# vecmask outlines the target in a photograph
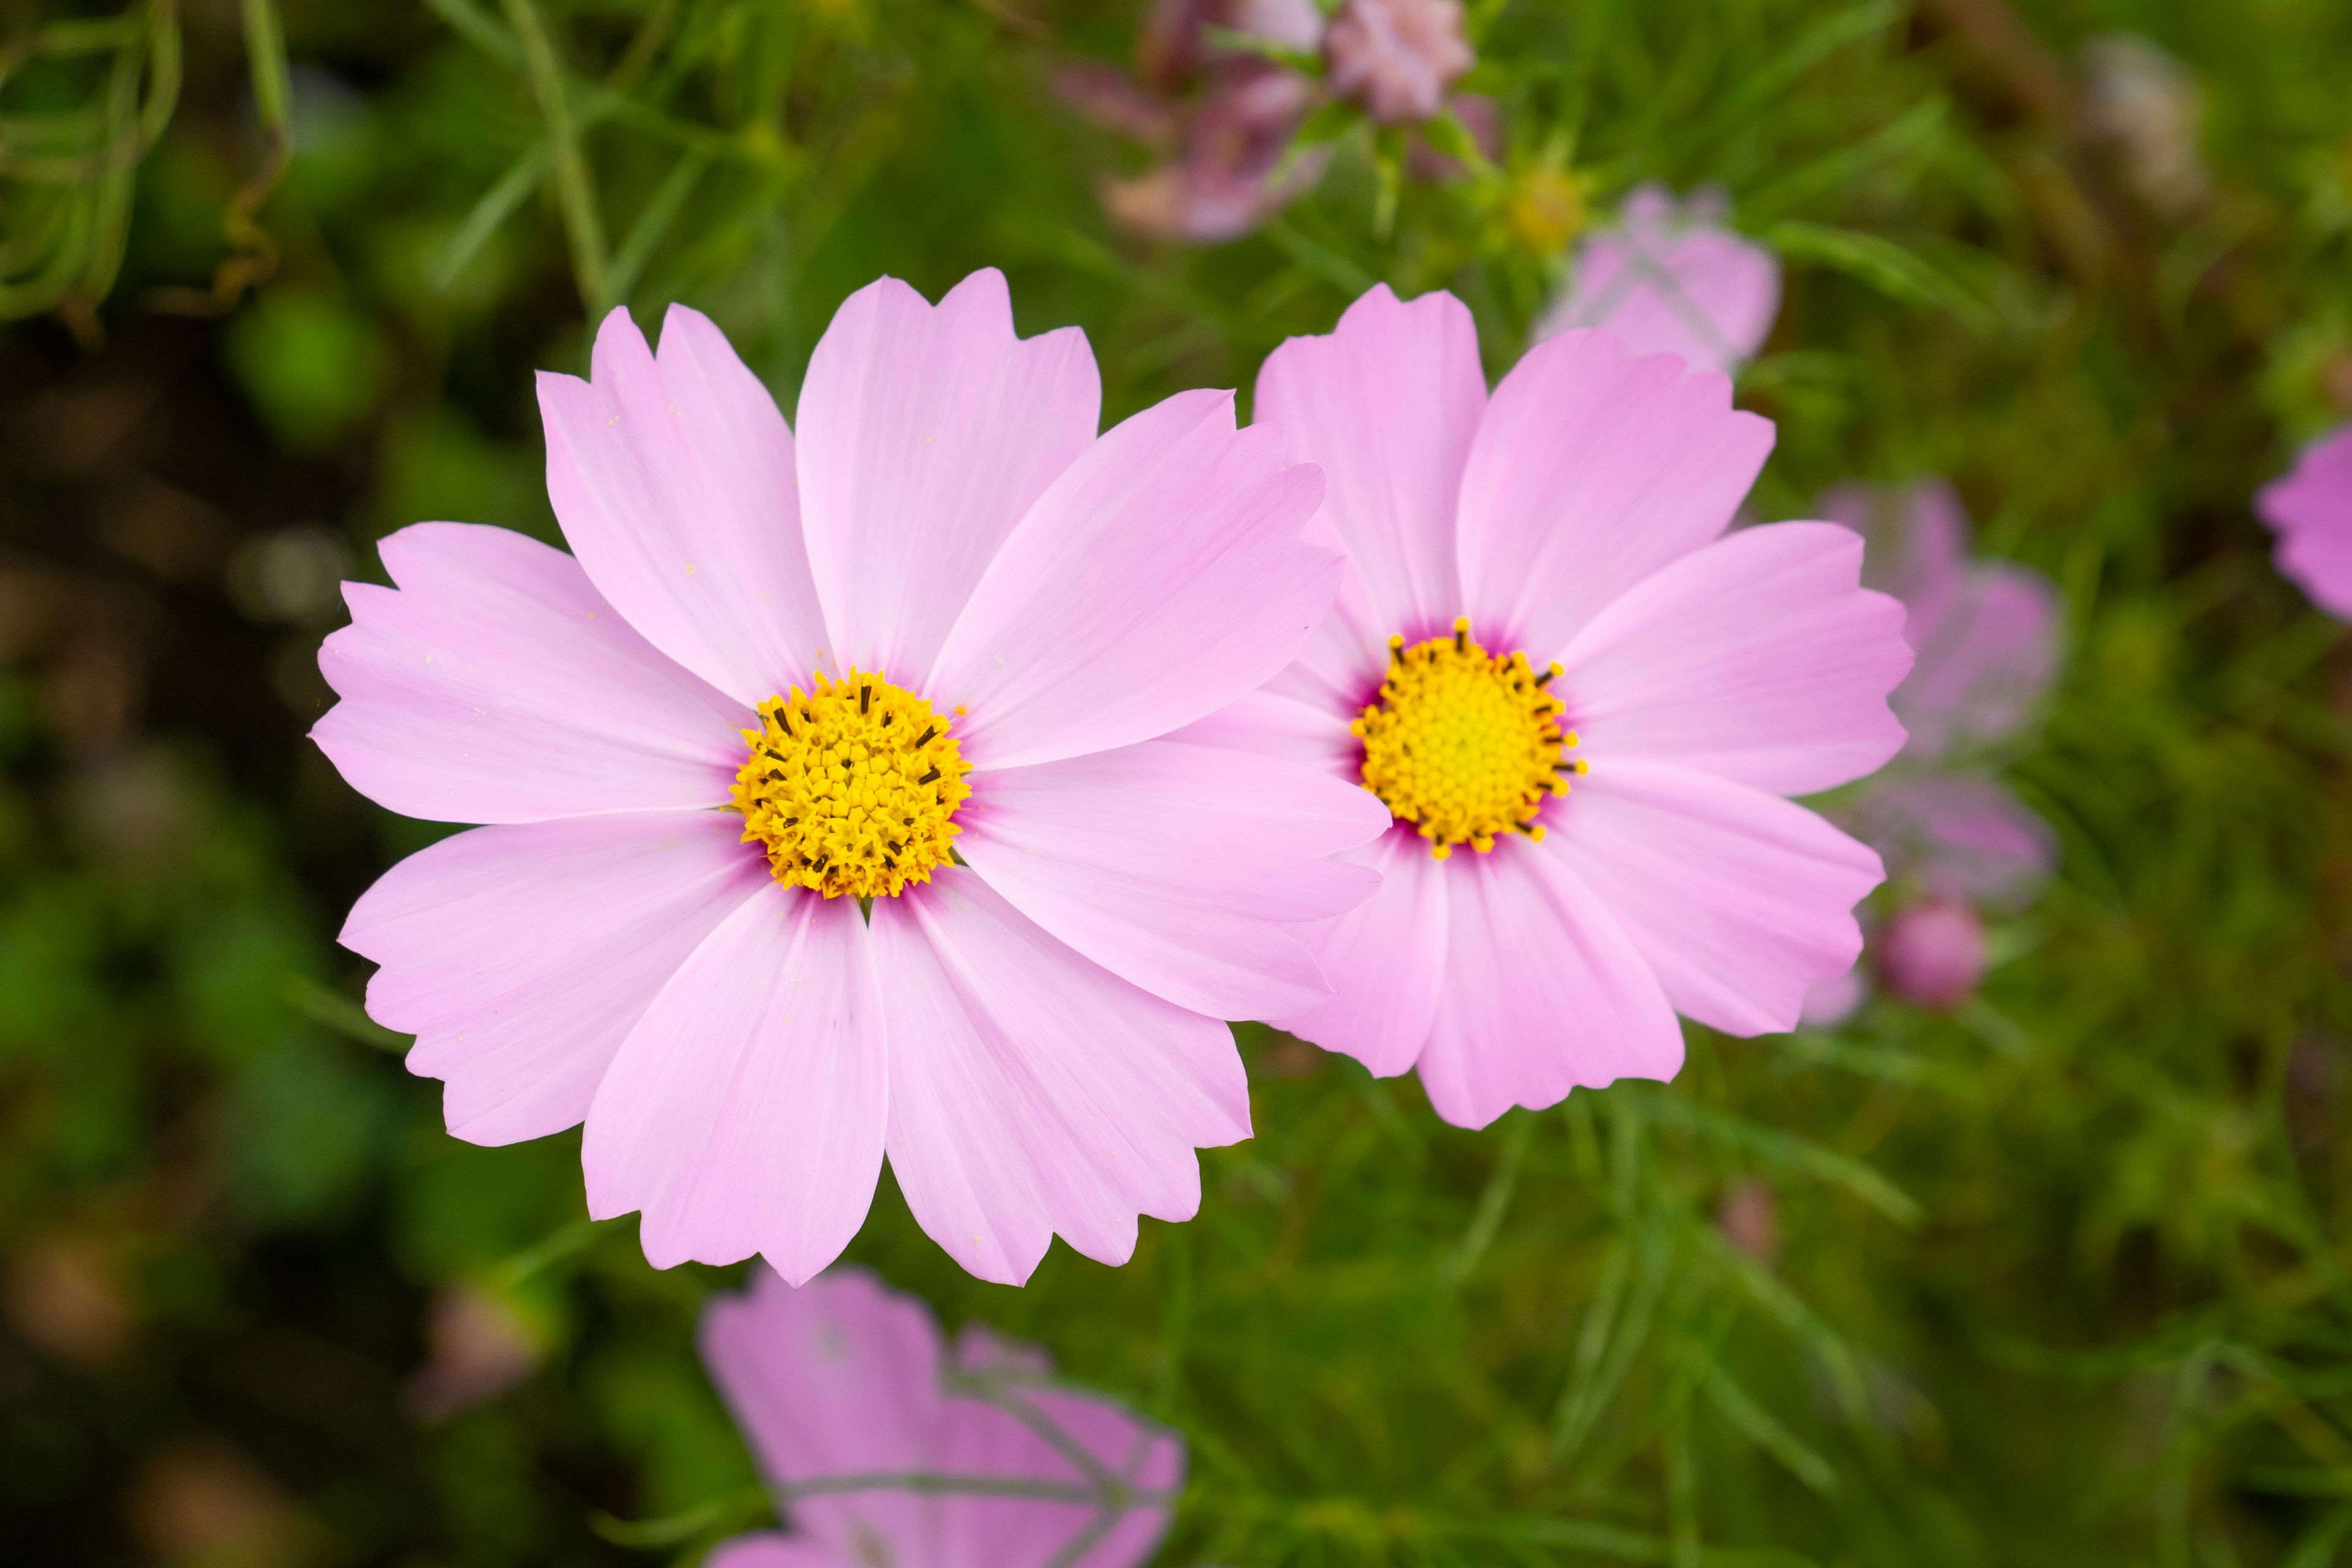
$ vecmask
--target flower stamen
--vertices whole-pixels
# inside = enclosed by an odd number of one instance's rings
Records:
[[[1556,663],[1538,675],[1522,652],[1493,657],[1470,638],[1467,618],[1455,620],[1452,634],[1407,647],[1401,634],[1390,638],[1391,658],[1377,700],[1364,708],[1349,730],[1364,744],[1361,781],[1401,820],[1414,824],[1441,860],[1462,842],[1489,853],[1500,834],[1517,830],[1540,842],[1546,830],[1535,820],[1546,800],[1570,793],[1567,778],[1589,772],[1585,762],[1562,757],[1580,741],[1558,724],[1566,704],[1544,689],[1563,669]]]
[[[908,883],[929,881],[930,869],[951,858],[956,807],[971,793],[962,779],[969,769],[951,733],[952,720],[935,713],[929,701],[888,682],[884,673],[851,670],[839,682],[815,672],[806,694],[799,687],[758,704],[762,727],[740,731],[751,751],[731,791],[732,805],[747,820],[742,842],[762,844],[775,880],[836,897],[897,896]]]

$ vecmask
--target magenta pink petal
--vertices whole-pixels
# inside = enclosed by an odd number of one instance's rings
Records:
[[[2290,474],[2264,488],[2256,497],[2255,510],[2279,536],[2275,560],[2280,572],[2302,587],[2314,603],[2340,618],[2352,619],[2352,425],[2346,425],[2303,450]]]
[[[1055,482],[1005,542],[948,637],[925,695],[971,710],[960,731],[965,754],[979,768],[1019,766],[1110,749],[1162,735],[1258,687],[1290,661],[1339,589],[1341,559],[1300,541],[1322,489],[1313,467],[1284,467],[1273,432],[1234,429],[1231,395],[1200,390],[1173,396],[1108,431]]]
[[[934,307],[904,283],[885,277],[845,300],[814,353],[799,399],[800,470],[807,549],[832,633],[835,665],[883,672],[909,690],[924,686],[942,642],[1004,541],[1045,488],[1095,440],[1099,416],[1099,380],[1085,335],[1072,327],[1024,341],[1015,335],[1006,282],[992,268],[971,274]]]
[[[448,1131],[477,1143],[498,1144],[551,1134],[582,1121],[615,1052],[655,996],[706,935],[769,880],[764,863],[738,842],[741,820],[727,813],[619,815],[478,829],[446,839],[398,863],[357,901],[340,937],[342,944],[382,965],[368,984],[369,1015],[385,1026],[418,1037],[406,1063],[419,1076],[445,1079]]]
[[[1486,855],[1457,848],[1447,867],[1448,957],[1443,994],[1417,1068],[1433,1107],[1448,1122],[1483,1128],[1514,1105],[1538,1110],[1557,1103],[1575,1087],[1599,1088],[1623,1077],[1671,1079],[1684,1060],[1681,1030],[1659,981],[1606,906],[1549,847],[1513,837]]]
[[[1362,788],[1290,761],[1212,746],[1152,742],[1074,759],[977,774],[959,852],[1013,907],[1086,957],[1178,1005],[1220,1017],[1274,1017],[1314,1007],[1330,994],[1294,926],[1337,914],[1364,901],[1379,882],[1373,872],[1328,857],[1380,836],[1391,821],[1387,808]]]
[[[801,537],[793,438],[771,395],[706,317],[677,305],[667,315],[657,358],[624,308],[610,313],[596,336],[590,382],[543,372],[538,386],[548,444],[548,490],[567,540],[597,586],[647,640],[739,702],[754,703],[812,670],[826,638]]]
[[[314,726],[313,738],[355,789],[404,816],[470,823],[524,822],[610,811],[699,807],[723,803],[743,746],[734,729],[753,716],[649,646],[597,593],[572,558],[510,530],[430,522],[404,529],[381,542],[382,558],[399,588],[345,584],[353,622],[325,640],[320,666],[342,700]]]
[[[876,901],[872,919],[890,1066],[889,1162],[918,1222],[971,1274],[1003,1283],[1024,1281],[1056,1231],[1084,1255],[1115,1265],[1132,1252],[1138,1215],[1189,1219],[1199,1203],[1196,1148],[1235,1142],[1250,1133],[1246,1080],[1229,1032],[1222,1024],[1160,1001],[1080,956],[1021,915],[974,872],[944,867],[918,896]]]
[[[1853,906],[1885,878],[1878,854],[1794,803],[1711,773],[1644,761],[1622,760],[1597,765],[1567,799],[1547,807],[1545,853],[1556,855],[1608,909],[1680,1013],[1732,1035],[1749,1036],[1788,1030],[1796,1025],[1810,985],[1850,971],[1863,946]]]
[[[1892,598],[1858,588],[1864,549],[1860,536],[1830,523],[1784,523],[1742,530],[1679,559],[1634,586],[1593,617],[1558,657],[1568,670],[1557,687],[1595,770],[1623,757],[1702,769],[1777,794],[1802,794],[1832,787],[1876,769],[1901,749],[1905,737],[1886,697],[1912,666],[1902,606]]]
[[[1465,602],[1475,635],[1489,647],[1546,657],[1565,647],[1596,614],[1643,578],[1721,535],[1773,446],[1771,423],[1731,408],[1729,381],[1712,372],[1685,375],[1679,363],[1665,357],[1629,360],[1607,333],[1573,331],[1534,346],[1496,388],[1472,447],[1460,501],[1458,556]]]
[[[1461,605],[1453,549],[1454,513],[1461,479],[1487,396],[1469,310],[1449,293],[1435,292],[1402,303],[1385,285],[1377,285],[1354,301],[1329,336],[1289,338],[1267,358],[1258,378],[1253,420],[1280,428],[1289,461],[1319,464],[1327,477],[1323,508],[1310,538],[1345,550],[1366,583],[1375,647],[1392,631],[1414,640],[1450,626]]]
[[[1450,876],[1458,868],[1433,858],[1429,842],[1400,825],[1366,847],[1344,857],[1380,873],[1381,885],[1369,900],[1340,916],[1311,926],[1303,934],[1335,994],[1330,1000],[1305,1013],[1274,1020],[1280,1027],[1319,1047],[1351,1056],[1377,1076],[1394,1076],[1413,1067],[1433,1026],[1444,984],[1449,937],[1447,897]]]
[[[890,1088],[882,1046],[869,942],[854,900],[830,900],[770,881],[714,930],[658,994],[622,1046],[590,1107],[582,1154],[590,1211],[597,1219],[641,1209],[643,1250],[657,1268],[689,1259],[723,1265],[757,1253],[796,1284],[830,1264],[863,1223],[878,1174]]]

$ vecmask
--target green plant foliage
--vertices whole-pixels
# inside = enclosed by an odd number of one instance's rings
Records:
[[[2248,498],[2352,404],[2352,12],[2332,0],[1471,0],[1474,110],[1400,130],[1328,105],[1299,133],[1320,177],[1244,237],[1206,247],[1137,237],[1107,216],[1100,193],[1159,154],[1087,122],[1056,85],[1072,64],[1127,68],[1141,7],[1048,0],[283,0],[0,7],[0,1505],[25,1561],[261,1564],[681,1563],[770,1513],[691,1343],[699,1303],[743,1271],[646,1267],[630,1221],[584,1219],[575,1135],[499,1150],[460,1144],[359,1003],[367,966],[332,945],[339,918],[374,873],[446,830],[377,813],[306,747],[331,600],[240,590],[274,542],[328,540],[374,577],[373,540],[423,517],[502,523],[551,538],[530,373],[578,368],[603,313],[688,302],[715,317],[790,411],[814,342],[844,296],[885,271],[936,295],[976,266],[1006,269],[1022,330],[1087,329],[1115,420],[1182,386],[1247,384],[1286,334],[1322,331],[1370,282],[1460,294],[1497,376],[1568,276],[1573,245],[1642,180],[1726,188],[1735,225],[1780,256],[1786,300],[1738,395],[1780,433],[1751,511],[1793,518],[1832,481],[1949,475],[1976,515],[1979,549],[2044,570],[2065,593],[2069,658],[2035,732],[1999,761],[2063,845],[2053,889],[1993,931],[1993,973],[1955,1012],[1876,1000],[1838,1029],[1736,1041],[1694,1027],[1675,1084],[1626,1083],[1471,1133],[1438,1123],[1415,1087],[1244,1025],[1257,1137],[1202,1156],[1202,1208],[1108,1270],[1057,1247],[1022,1291],[972,1282],[920,1235],[888,1180],[851,1256],[957,1322],[982,1319],[1187,1435],[1192,1478],[1161,1563],[1265,1568],[1463,1564],[2326,1564],[2352,1532],[2352,644],[2275,574]],[[2122,30],[2169,49],[2196,86],[2182,175],[2093,112],[2088,47]],[[505,1328],[509,1371],[449,1398],[438,1312],[461,1297]]]

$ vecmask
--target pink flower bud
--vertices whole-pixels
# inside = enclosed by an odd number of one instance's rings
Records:
[[[1386,123],[1426,120],[1436,113],[1451,83],[1475,64],[1475,57],[1463,34],[1463,9],[1458,0],[1349,0],[1323,36],[1328,79],[1334,91],[1363,105],[1373,117]]]
[[[1929,1008],[1951,1008],[1967,999],[1980,981],[1988,966],[1985,931],[1976,913],[1965,904],[1932,901],[1914,905],[1896,915],[1880,938],[1877,948],[1877,967],[1888,991],[1903,999]]]

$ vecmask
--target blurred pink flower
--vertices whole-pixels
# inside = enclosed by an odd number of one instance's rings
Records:
[[[2338,618],[2352,619],[2352,425],[2346,425],[2303,449],[2290,473],[2267,486],[2256,496],[2255,511],[2279,535],[2274,559],[2278,570],[2303,589],[2312,601]]]
[[[1610,334],[1578,331],[1536,345],[1489,396],[1468,310],[1443,292],[1404,303],[1379,286],[1353,304],[1330,337],[1292,338],[1269,357],[1257,385],[1258,417],[1279,423],[1292,458],[1320,462],[1328,480],[1316,536],[1347,548],[1353,565],[1337,609],[1280,677],[1187,734],[1312,762],[1381,793],[1399,822],[1380,842],[1348,856],[1383,873],[1381,889],[1360,909],[1309,928],[1336,998],[1269,1018],[1385,1076],[1415,1067],[1438,1113],[1471,1127],[1622,1076],[1670,1078],[1683,1058],[1676,1011],[1739,1036],[1790,1028],[1811,982],[1847,972],[1863,944],[1852,908],[1883,879],[1878,855],[1784,797],[1826,789],[1873,771],[1905,740],[1885,698],[1911,666],[1896,602],[1862,588],[1863,542],[1847,529],[1807,521],[1725,531],[1774,440],[1770,423],[1731,408],[1728,380],[1664,357],[1631,360]]]
[[[1877,939],[1875,952],[1878,972],[1891,994],[1919,1005],[1947,1010],[1966,1000],[1981,980],[1987,966],[1986,935],[1982,922],[1973,909],[1964,903],[1933,900],[1911,905],[1898,912]]]
[[[797,1290],[764,1270],[745,1294],[718,1299],[705,1311],[700,1339],[704,1359],[749,1437],[764,1474],[785,1500],[792,1533],[748,1535],[722,1544],[709,1560],[711,1568],[1128,1568],[1146,1561],[1167,1528],[1186,1468],[1182,1439],[1110,1400],[1056,1384],[1042,1351],[1000,1340],[971,1324],[948,1354],[929,1309],[857,1270],[835,1270]]]
[[[1631,353],[1678,353],[1692,369],[1711,368],[1729,374],[1754,355],[1769,334],[1779,308],[1781,279],[1776,257],[1724,226],[1728,202],[1720,190],[1702,189],[1679,204],[1666,187],[1654,183],[1634,189],[1620,208],[1618,226],[1594,235],[1579,248],[1570,288],[1537,327],[1539,339],[1575,328],[1606,326]]]
[[[496,1397],[526,1378],[538,1365],[545,1351],[540,1336],[509,1300],[479,1285],[459,1284],[436,1292],[426,1314],[427,1362],[410,1381],[406,1391],[409,1405],[421,1419],[434,1422]]]
[[[591,1214],[642,1212],[641,1242],[656,1266],[762,1256],[794,1281],[825,1267],[862,1225],[885,1153],[919,1223],[968,1270],[995,1281],[1024,1279],[1055,1234],[1105,1263],[1129,1256],[1139,1214],[1186,1219],[1198,1206],[1196,1148],[1248,1136],[1247,1084],[1223,1018],[1309,1007],[1329,994],[1295,924],[1349,908],[1375,879],[1325,857],[1384,827],[1377,804],[1308,770],[1159,739],[1252,689],[1291,658],[1336,591],[1339,559],[1300,542],[1322,485],[1265,430],[1235,431],[1229,393],[1181,393],[1097,437],[1098,377],[1082,332],[1016,338],[1005,283],[992,269],[971,276],[936,306],[891,279],[852,295],[814,350],[793,430],[710,321],[673,307],[656,355],[621,310],[597,336],[592,381],[541,376],[551,498],[574,556],[501,529],[423,523],[383,542],[394,588],[346,584],[353,623],[327,640],[320,664],[342,700],[312,733],[351,783],[396,812],[490,826],[445,839],[393,868],[356,905],[341,940],[381,965],[367,992],[373,1016],[416,1037],[411,1070],[446,1079],[450,1130],[483,1144],[548,1135],[581,1121]]]
[[[1475,65],[1475,56],[1464,35],[1464,13],[1459,0],[1347,0],[1323,34],[1327,81],[1337,95],[1361,104],[1375,120],[1391,123],[1427,120],[1437,112],[1452,82]]]

